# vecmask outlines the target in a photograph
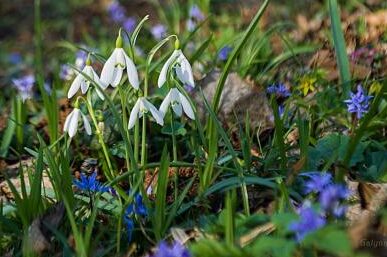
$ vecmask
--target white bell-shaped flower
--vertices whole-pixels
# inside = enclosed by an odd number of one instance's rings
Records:
[[[195,117],[193,109],[187,98],[176,88],[172,88],[167,95],[163,101],[160,107],[160,111],[164,117],[168,109],[168,107],[170,104],[175,114],[179,117],[182,115],[183,111],[190,119],[195,120]]]
[[[82,95],[86,93],[90,85],[91,81],[93,81],[100,87],[96,91],[99,97],[104,101],[104,97],[100,90],[104,90],[106,88],[103,83],[102,84],[99,77],[96,73],[93,68],[92,68],[90,59],[88,58],[85,66],[81,74],[80,71],[72,83],[68,92],[68,98],[72,98],[81,88]],[[90,78],[88,78],[82,74],[86,75]]]
[[[140,97],[137,101],[132,110],[130,114],[129,122],[128,125],[128,129],[129,129],[133,128],[136,122],[137,118],[141,118],[143,115],[149,111],[157,123],[162,126],[164,125],[163,115],[157,109],[157,108],[144,97]]]
[[[167,75],[169,68],[173,65],[177,76],[180,81],[184,84],[189,86],[192,88],[196,87],[195,86],[194,79],[191,65],[190,64],[185,56],[180,49],[176,49],[168,59],[163,66],[158,79],[158,88],[162,87],[165,83],[167,79]]]
[[[91,127],[89,122],[87,118],[81,111],[79,108],[74,108],[74,109],[66,118],[63,130],[65,132],[67,132],[70,138],[74,137],[77,132],[78,128],[78,125],[80,117],[82,118],[85,130],[88,135],[91,135],[92,133]]]
[[[106,86],[111,85],[114,87],[118,86],[121,80],[123,73],[124,69],[128,70],[127,71],[128,79],[133,88],[138,89],[139,87],[139,78],[137,70],[135,65],[131,58],[128,56],[122,47],[122,40],[120,31],[116,41],[116,47],[115,49],[105,63],[101,73],[101,80]]]

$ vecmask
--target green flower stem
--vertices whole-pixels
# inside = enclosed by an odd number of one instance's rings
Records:
[[[146,117],[147,116],[143,115],[142,120],[142,134],[141,151],[141,166],[144,166],[146,161]]]
[[[137,119],[135,123],[134,138],[134,155],[136,163],[137,165],[139,158],[139,145],[140,133],[139,124],[139,120]]]
[[[173,154],[173,161],[176,162],[178,161],[177,154],[177,147],[175,131],[174,124],[174,116],[172,108],[171,109],[171,118],[172,134],[172,138]]]
[[[90,89],[87,95],[87,101],[85,101],[85,102],[91,118],[96,130],[96,134],[101,145],[105,159],[107,163],[109,171],[109,174],[106,174],[108,179],[111,180],[114,178],[113,168],[111,163],[109,155],[107,149],[106,144],[105,144],[103,139],[103,135],[99,128],[98,123],[96,119],[94,111],[92,107],[91,101],[91,97],[90,93],[91,91]]]
[[[118,85],[120,97],[122,112],[122,118],[124,130],[126,131],[126,136],[128,141],[130,142],[130,138],[129,131],[127,128],[128,123],[127,110],[126,105],[127,107],[126,95],[123,91],[121,87],[121,85]],[[126,148],[125,153],[126,164],[128,171],[130,168],[130,160],[129,153]]]
[[[142,141],[141,143],[142,145],[141,150],[142,148],[141,155],[141,166],[144,166],[146,161],[146,115],[143,115],[142,119]],[[149,65],[146,66],[144,81],[144,91],[143,91],[145,99],[148,95],[148,75]]]

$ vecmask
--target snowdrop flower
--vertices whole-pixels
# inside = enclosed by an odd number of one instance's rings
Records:
[[[118,86],[120,82],[122,77],[123,71],[126,68],[128,76],[128,79],[133,88],[138,89],[139,87],[139,80],[137,70],[134,63],[126,53],[122,47],[123,41],[122,43],[121,31],[120,31],[116,41],[116,48],[108,59],[105,63],[101,73],[101,80],[103,84],[107,86],[111,85],[114,87]]]
[[[83,122],[85,130],[88,135],[91,135],[92,133],[90,124],[86,116],[82,113],[78,107],[75,107],[74,109],[66,118],[63,130],[65,132],[67,132],[71,139],[77,133],[78,127],[79,118],[82,117]]]
[[[141,117],[150,110],[151,114],[156,121],[159,125],[163,126],[164,122],[162,113],[159,112],[154,105],[149,102],[145,97],[140,97],[137,101],[132,110],[130,114],[129,122],[128,125],[128,129],[130,129],[134,127],[137,118],[141,118]]]
[[[180,117],[184,110],[184,112],[190,119],[195,120],[195,118],[193,110],[189,102],[185,96],[181,93],[179,91],[177,88],[172,88],[167,95],[163,101],[160,107],[160,111],[164,117],[168,109],[169,104],[172,108],[176,115]]]
[[[167,75],[168,71],[171,66],[174,66],[176,74],[179,80],[184,84],[189,86],[193,89],[195,87],[193,75],[192,70],[192,68],[190,64],[185,56],[179,48],[179,44],[178,39],[176,42],[175,49],[171,56],[168,59],[163,66],[158,79],[158,87],[161,88],[165,83],[167,79]]]
[[[91,62],[89,56],[86,62],[86,66],[83,68],[82,73],[78,73],[78,74],[72,83],[68,92],[68,96],[69,100],[71,98],[76,94],[79,89],[81,89],[82,95],[86,93],[89,87],[91,82],[89,79],[93,81],[99,86],[101,90],[105,88],[104,84],[102,84],[98,76],[92,67]],[[98,90],[96,90],[99,97],[104,101],[104,97],[102,93]],[[84,76],[83,74],[87,75],[88,77]]]

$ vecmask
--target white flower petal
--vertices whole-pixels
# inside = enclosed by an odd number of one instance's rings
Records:
[[[63,128],[63,131],[66,132],[68,131],[69,126],[71,119],[71,118],[74,113],[74,111],[72,111],[66,118]]]
[[[176,115],[179,117],[182,115],[182,105],[181,107],[180,99],[179,95],[180,93],[177,88],[173,88],[170,90],[171,94],[171,100],[172,108]]]
[[[81,85],[81,90],[82,94],[85,94],[87,91],[89,87],[90,83],[89,81],[82,80]]]
[[[176,73],[181,82],[188,85],[193,88],[194,87],[195,87],[193,75],[192,70],[192,68],[190,64],[182,52],[180,51],[178,62],[180,65],[180,67],[176,67]]]
[[[104,85],[108,86],[113,80],[114,73],[116,61],[116,55],[117,51],[115,49],[107,60],[104,65],[101,74],[100,79]]]
[[[191,105],[188,100],[183,94],[179,92],[180,101],[182,105],[183,109],[185,113],[190,119],[195,120],[195,117],[194,112]]]
[[[130,116],[128,124],[128,129],[129,129],[133,128],[139,115],[138,116],[140,108],[141,98],[139,98],[133,108],[130,114]]]
[[[164,125],[163,114],[158,111],[155,106],[148,101],[144,98],[143,97],[142,102],[143,104],[146,109],[150,111],[153,117],[159,125],[163,126]]]
[[[123,68],[118,66],[114,69],[113,81],[112,79],[111,85],[114,87],[116,87],[120,84],[123,72]]]
[[[116,57],[116,61],[115,65],[118,66],[122,66],[120,67],[124,69],[126,64],[125,55],[126,55],[124,50],[122,49],[124,48],[116,48],[115,51],[117,52]]]
[[[81,114],[83,121],[85,130],[88,135],[91,135],[92,133],[91,127],[89,122],[86,116],[86,114],[85,116],[82,112]]]
[[[73,111],[73,114],[70,121],[69,122],[68,133],[71,138],[74,137],[77,132],[78,127],[78,123],[80,112],[81,111],[77,108],[76,107]]]
[[[77,92],[81,86],[81,82],[83,81],[83,76],[79,73],[76,77],[72,83],[68,92],[68,97],[69,99],[73,97]]]
[[[180,102],[177,102],[173,104],[172,107],[173,110],[178,117],[181,117],[182,115],[182,106]]]
[[[134,89],[138,89],[139,87],[139,78],[138,73],[136,67],[134,63],[124,51],[124,55],[126,63],[126,67],[127,71],[128,79],[130,83]]]
[[[164,117],[167,112],[169,106],[171,102],[171,90],[166,96],[161,104],[159,108],[159,110],[163,115]]]
[[[170,66],[175,60],[179,55],[179,51],[177,50],[175,50],[165,63],[162,68],[162,69],[158,78],[158,87],[160,88],[163,86],[167,79],[167,76],[168,70]]]

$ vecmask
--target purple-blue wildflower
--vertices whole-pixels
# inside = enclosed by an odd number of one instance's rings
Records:
[[[89,176],[87,176],[82,173],[81,172],[80,179],[80,180],[77,179],[73,180],[73,184],[79,189],[83,191],[94,192],[100,192],[102,193],[111,191],[109,187],[105,186],[102,185],[97,179],[97,173],[95,172],[93,172],[93,174]]]
[[[143,202],[143,199],[141,195],[137,193],[138,194],[135,194],[133,203],[128,206],[125,212],[126,212],[127,215],[131,215],[133,213],[137,215],[144,216],[144,217],[147,216],[147,212],[148,214],[146,207]]]
[[[158,24],[154,25],[151,29],[151,33],[156,40],[159,40],[163,38],[166,34],[167,30],[165,26],[161,24]]]
[[[230,53],[233,49],[233,48],[229,46],[225,46],[221,48],[218,54],[218,59],[221,61],[225,61],[227,60]]]
[[[196,28],[196,22],[191,19],[188,19],[186,25],[187,30],[191,32]]]
[[[332,175],[329,173],[316,173],[312,172],[314,173],[306,173],[302,174],[309,177],[309,180],[305,183],[304,188],[305,186],[305,193],[308,194],[312,192],[317,193],[319,193],[323,191],[328,185],[332,184]]]
[[[303,240],[305,236],[314,231],[318,229],[323,227],[326,223],[326,219],[312,208],[310,202],[307,202],[302,205],[298,211],[299,216],[299,220],[292,222],[289,226],[289,230],[295,233],[296,235],[296,240],[299,242]]]
[[[131,242],[134,226],[134,222],[133,219],[126,215],[126,214],[125,212],[124,218],[124,222],[126,226],[126,228],[128,235],[128,242]]]
[[[62,66],[61,64],[59,76],[62,80],[71,80],[74,75],[74,71],[73,70],[69,65],[65,64],[63,64]]]
[[[114,22],[119,23],[123,22],[125,20],[126,16],[124,7],[118,2],[120,1],[112,1],[110,5],[108,6],[107,10],[110,17]]]
[[[344,185],[338,184],[331,184],[324,188],[324,190],[320,192],[319,199],[320,204],[324,212],[327,214],[331,213],[332,214],[336,217],[338,218],[343,216],[344,215],[346,210],[346,206],[341,203],[342,201],[346,200],[350,197],[351,193]]]
[[[197,5],[193,5],[190,9],[189,11],[189,15],[186,26],[188,31],[193,31],[196,27],[197,23],[205,19],[204,15],[200,9]]]
[[[167,244],[165,241],[161,241],[158,246],[158,248],[152,257],[190,257],[191,255],[187,248],[183,245],[180,242],[176,241],[171,245]]]
[[[203,12],[201,11],[199,7],[195,4],[192,6],[191,7],[189,11],[189,17],[197,21],[201,21],[205,19]]]
[[[88,54],[86,51],[80,50],[76,52],[76,56],[75,65],[78,69],[83,69],[83,67],[85,64]]]
[[[356,113],[356,117],[359,119],[362,118],[363,114],[368,112],[370,99],[372,99],[372,96],[369,96],[365,94],[363,87],[359,84],[357,87],[357,92],[355,93],[351,92],[350,95],[350,99],[343,101],[347,104],[348,112],[352,113]]]
[[[18,91],[21,98],[23,102],[28,99],[32,98],[33,92],[33,87],[35,82],[35,78],[34,75],[27,75],[20,78],[12,80],[14,86]]]
[[[124,20],[122,25],[125,30],[129,33],[132,33],[134,30],[136,26],[136,22],[137,23],[135,18],[133,17],[129,17]]]
[[[13,52],[8,55],[8,59],[10,63],[16,65],[22,62],[22,55],[21,57],[20,53],[16,52]]]
[[[147,209],[145,206],[141,195],[137,193],[134,197],[133,201],[125,210],[124,216],[123,218],[127,228],[129,242],[131,241],[132,233],[134,228],[134,224],[133,217],[132,219],[133,214],[145,217],[148,213]]]
[[[282,98],[286,98],[290,96],[291,94],[289,90],[284,84],[280,83],[276,84],[273,84],[267,88],[267,93],[271,94],[275,94],[277,97]]]

